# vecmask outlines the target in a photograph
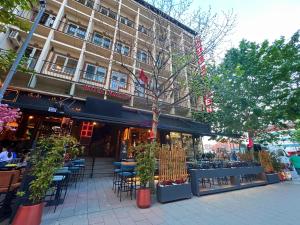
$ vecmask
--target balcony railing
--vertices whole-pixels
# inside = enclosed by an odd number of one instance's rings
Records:
[[[98,4],[95,6],[95,10],[101,14],[111,18],[112,19],[116,20],[117,18],[117,13],[109,8],[107,8],[101,5],[102,4]]]
[[[68,35],[81,39],[85,39],[85,38],[87,34],[87,29],[85,27],[77,25],[77,24],[70,22],[65,22],[61,21],[59,26],[58,31],[60,31]]]
[[[43,74],[51,76],[68,80],[72,79],[73,75],[74,76],[76,69],[76,67],[71,67],[55,63],[47,61],[44,61],[43,69],[42,72]]]
[[[93,9],[94,5],[95,4],[93,0],[74,0],[80,3],[85,6],[89,7],[89,8]]]

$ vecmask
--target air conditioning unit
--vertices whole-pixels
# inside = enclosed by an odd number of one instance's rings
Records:
[[[20,47],[22,43],[21,44],[22,40],[21,42],[21,37],[18,31],[14,30],[12,30],[9,34],[9,38],[12,44],[16,47]]]

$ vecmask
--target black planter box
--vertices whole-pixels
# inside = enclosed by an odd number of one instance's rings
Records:
[[[279,173],[274,173],[270,174],[265,174],[266,178],[266,179],[269,185],[270,184],[279,183],[280,181],[278,174]]]
[[[157,200],[162,203],[164,203],[178,200],[191,198],[192,196],[191,189],[191,185],[190,183],[186,183],[184,184],[172,185],[162,186],[158,185],[157,188]]]

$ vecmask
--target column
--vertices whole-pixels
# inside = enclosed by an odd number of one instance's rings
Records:
[[[122,4],[122,0],[119,0],[119,4],[118,8],[116,21],[114,34],[112,46],[112,49],[110,57],[109,64],[107,72],[107,77],[105,87],[105,89],[109,90],[110,81],[111,77],[112,67],[114,52],[116,41],[118,29],[118,25],[119,21],[121,8]],[[106,93],[105,92],[104,99],[107,99]]]
[[[133,74],[136,74],[136,64],[137,60],[136,57],[137,53],[138,39],[138,34],[139,34],[138,30],[139,24],[140,12],[140,8],[138,8],[137,17],[136,15],[135,22],[135,28],[136,32],[135,36],[134,45],[132,52],[132,56],[134,60],[133,65]],[[131,76],[132,86],[131,94],[132,94],[130,101],[130,106],[133,107],[134,100],[135,86],[135,78],[132,74]]]
[[[173,72],[172,65],[172,55],[171,38],[171,31],[170,24],[168,24],[167,30],[168,34],[167,32],[168,49],[170,55],[169,62],[169,68],[170,74],[171,76]],[[175,106],[173,105],[170,110],[170,114],[175,114]],[[172,96],[169,97],[168,95],[168,101],[169,99],[172,104],[174,103],[174,94],[172,98]],[[174,88],[174,83],[173,83],[170,88]],[[171,81],[172,83],[172,80],[174,80],[174,77]],[[173,81],[174,82],[176,81]]]
[[[64,0],[61,5],[49,34],[43,48],[39,57],[37,61],[36,65],[34,69],[35,73],[39,74],[42,70],[44,62],[47,58],[48,52],[50,51],[51,47],[51,40],[53,40],[55,31],[58,27],[64,15],[64,9],[67,4],[67,0]],[[28,84],[28,87],[33,88],[35,88],[37,80],[37,78],[35,74],[32,74]]]

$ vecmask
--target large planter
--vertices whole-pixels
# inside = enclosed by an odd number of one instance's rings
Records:
[[[184,183],[186,184],[170,185],[162,186],[158,185],[157,188],[157,200],[162,203],[164,203],[178,200],[187,199],[192,197],[191,186],[191,184],[189,183]]]
[[[280,181],[278,173],[273,173],[271,174],[264,174],[266,175],[266,179],[269,185],[270,184],[279,183]]]
[[[14,219],[12,223],[12,225],[40,225],[43,211],[44,203],[39,203],[41,204],[38,204],[30,206],[20,206]]]
[[[151,205],[151,193],[149,188],[141,188],[137,190],[137,195],[136,202],[138,207],[141,208],[149,208]]]

